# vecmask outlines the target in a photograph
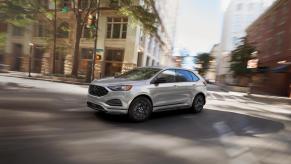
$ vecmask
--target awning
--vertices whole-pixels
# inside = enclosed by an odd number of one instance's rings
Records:
[[[286,65],[281,65],[277,67],[271,69],[271,72],[278,73],[284,73],[288,72],[290,65],[291,64],[284,64]]]

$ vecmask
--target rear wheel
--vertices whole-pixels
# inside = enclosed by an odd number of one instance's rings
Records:
[[[147,120],[151,114],[152,110],[152,105],[149,99],[145,97],[139,97],[135,99],[134,99],[129,108],[128,115],[130,119],[131,120],[137,122],[141,122]]]
[[[192,106],[192,111],[195,113],[200,113],[202,111],[205,104],[205,98],[202,94],[198,94],[194,99]]]

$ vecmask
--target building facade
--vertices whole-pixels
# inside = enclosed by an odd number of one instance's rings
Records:
[[[95,73],[95,78],[105,77],[126,71],[135,67],[143,66],[174,65],[173,50],[175,31],[175,27],[171,26],[164,28],[160,27],[158,32],[164,44],[154,36],[145,33],[140,25],[133,26],[130,18],[122,16],[118,13],[116,7],[122,3],[117,0],[101,0],[100,5],[99,26],[98,30],[97,53],[102,59],[96,60]],[[49,29],[50,25],[46,24],[40,19],[38,22],[31,26],[22,28],[8,25],[6,52],[6,59],[5,63],[11,65],[11,70],[18,71],[27,71],[28,67],[28,57],[30,54],[29,42],[34,43],[32,57],[32,71],[37,73],[48,74],[52,73],[52,36]],[[67,13],[57,11],[57,45],[55,61],[55,73],[62,75],[70,75],[72,70],[73,52],[73,47],[75,39],[75,20],[73,12],[69,9]],[[81,36],[79,66],[78,74],[85,77],[89,76],[92,62],[94,42],[92,36],[92,31],[84,28]],[[166,23],[176,20],[176,15],[172,13],[161,4],[163,0],[157,0],[155,5],[158,9],[159,18]],[[178,0],[173,1],[170,6],[173,12],[175,13],[174,9],[177,9]],[[82,0],[82,5],[85,9],[89,4],[88,0]],[[135,5],[143,5],[143,0],[136,0]],[[50,10],[53,4],[47,4]],[[164,20],[164,14],[168,16]]]
[[[231,52],[240,44],[240,39],[246,35],[245,31],[247,27],[265,11],[275,0],[232,0],[229,5],[224,14],[223,30],[222,34],[221,43],[221,50],[220,54],[217,59],[218,59],[218,65],[217,70],[218,80],[222,83],[226,83],[231,84],[234,82],[231,73],[229,69],[230,63],[229,64]]]
[[[257,52],[256,58],[258,59],[258,67],[254,74],[253,79],[254,85],[253,92],[265,93],[284,96],[290,96],[291,82],[291,16],[291,2],[288,0],[278,0],[261,16],[247,29],[248,41],[256,48]]]
[[[217,63],[217,56],[219,55],[220,49],[220,44],[215,44],[212,48],[210,52],[210,56],[215,60],[210,61],[210,65],[208,70],[205,76],[206,79],[212,82],[215,82],[216,81],[216,77]]]

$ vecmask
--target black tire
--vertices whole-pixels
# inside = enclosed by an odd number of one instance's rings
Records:
[[[192,108],[191,108],[194,113],[200,113],[202,111],[205,104],[205,99],[204,95],[200,94],[198,94],[194,99],[192,104]]]
[[[128,115],[130,120],[136,122],[142,122],[147,120],[150,116],[152,112],[152,104],[150,100],[148,98],[144,97],[139,97],[135,99],[134,99],[130,105],[128,112]]]

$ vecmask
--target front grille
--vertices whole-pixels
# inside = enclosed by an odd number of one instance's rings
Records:
[[[105,103],[111,106],[122,106],[122,104],[121,100],[117,99],[113,99],[109,100]]]
[[[109,91],[105,88],[100,86],[94,85],[90,85],[89,88],[89,94],[100,97],[106,95],[108,92]]]

